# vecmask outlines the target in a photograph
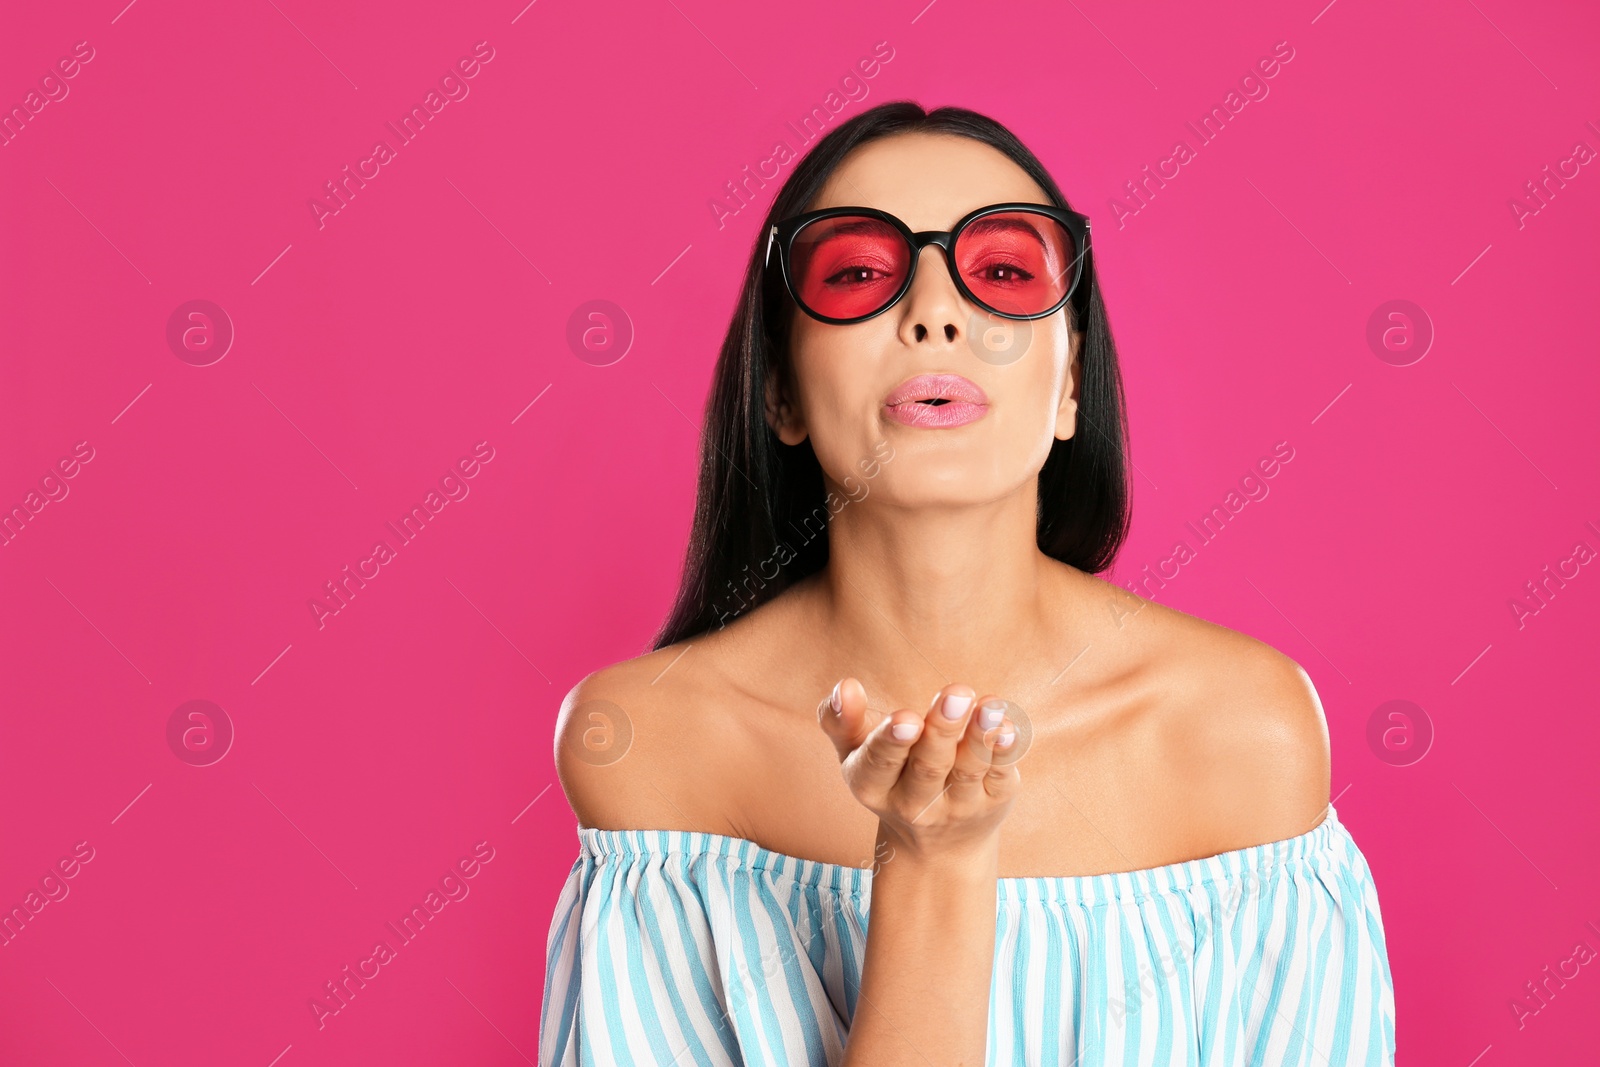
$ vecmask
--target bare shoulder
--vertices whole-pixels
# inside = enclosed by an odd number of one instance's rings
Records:
[[[671,646],[591,672],[568,691],[559,708],[553,737],[555,765],[563,790],[581,826],[602,829],[717,829],[715,813],[720,807],[706,791],[680,788],[686,770],[705,763],[713,755],[696,740],[706,732],[695,718],[704,714],[706,703],[696,698],[686,672],[675,678],[672,669],[680,656],[695,654],[683,646]]]
[[[1323,817],[1329,798],[1330,758],[1328,732],[1320,699],[1307,673],[1296,661],[1264,642],[1224,627],[1179,613],[1187,652],[1174,660],[1185,665],[1186,692],[1171,728],[1184,753],[1186,775],[1209,820],[1214,849],[1221,851],[1298,836],[1314,828]]]
[[[555,770],[580,826],[609,830],[664,829],[729,832],[730,795],[754,765],[756,738],[732,713],[739,704],[738,684],[725,668],[727,637],[719,632],[696,637],[590,672],[563,697],[555,722]]]
[[[1189,804],[1193,831],[1205,855],[1301,835],[1322,820],[1329,798],[1330,764],[1328,732],[1320,699],[1307,672],[1293,659],[1261,640],[1161,605],[1146,601],[1140,615],[1148,615],[1144,652],[1162,696],[1157,720],[1164,765],[1173,776],[1174,799]]]

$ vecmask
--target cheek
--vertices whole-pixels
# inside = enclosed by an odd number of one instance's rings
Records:
[[[1081,382],[1081,368],[1082,360],[1081,339],[1076,340],[1064,322],[1059,329],[1052,332],[1049,351],[1050,355],[1051,376],[1057,390],[1064,396],[1070,396],[1074,388],[1073,375],[1074,350],[1076,345],[1076,355],[1078,376]]]
[[[1071,334],[1059,316],[1053,316],[1048,327],[1036,329],[1024,358],[1017,361],[1013,369],[1020,388],[1026,390],[1029,410],[1038,409],[1053,411],[1057,408],[1060,397],[1071,390],[1070,366],[1071,348]]]
[[[1071,335],[1064,322],[1058,322],[1059,316],[1052,316],[1049,327],[1035,331],[1026,358],[1017,361],[1009,370],[1007,386],[1008,408],[1013,415],[1003,422],[1007,453],[1013,460],[1031,465],[1044,461],[1060,430],[1075,432],[1074,412],[1069,409],[1064,415],[1061,410],[1062,398],[1070,396],[1072,386],[1069,370]]]
[[[833,326],[809,320],[807,325],[796,326],[793,349],[795,374],[807,403],[808,417],[822,425],[845,429],[865,415],[876,417],[877,402],[900,380],[892,366],[886,366],[881,353],[889,351],[889,344],[876,328],[875,322],[844,326]]]
[[[981,317],[976,318],[966,338],[966,346],[977,360],[992,367],[1004,377],[1014,376],[1040,383],[1064,374],[1070,354],[1071,331],[1067,328],[1063,311],[1042,320],[1020,321]]]
[[[808,324],[797,324],[794,331],[793,361],[812,448],[823,470],[836,480],[856,472],[859,462],[874,455],[874,445],[885,435],[880,408],[882,397],[913,371],[909,361],[897,367],[891,354],[897,350],[892,325],[880,326],[875,320],[851,326],[833,326],[809,320]]]

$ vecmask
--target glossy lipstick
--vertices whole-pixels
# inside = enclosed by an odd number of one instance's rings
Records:
[[[919,374],[900,384],[884,401],[884,411],[887,417],[904,425],[927,428],[943,428],[965,425],[981,418],[987,412],[988,400],[982,389],[966,378],[953,374]]]

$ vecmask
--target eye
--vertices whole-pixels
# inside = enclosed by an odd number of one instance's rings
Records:
[[[824,278],[824,284],[831,285],[852,285],[866,284],[886,278],[887,274],[874,268],[865,266],[851,266],[842,269]]]
[[[1035,275],[1019,265],[1001,262],[986,265],[977,272],[981,280],[990,283],[1013,285],[1022,284],[1033,280]]]

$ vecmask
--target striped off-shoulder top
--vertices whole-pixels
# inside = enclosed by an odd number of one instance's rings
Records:
[[[1393,986],[1374,881],[1364,858],[1331,806],[1322,823],[1300,836],[1161,867],[1091,876],[1000,878],[986,1063],[992,1065],[1219,1067],[1225,1065],[1334,1067],[1394,1063]],[[855,1011],[869,924],[872,870],[795,858],[728,835],[680,830],[608,830],[578,827],[579,854],[562,889],[549,931],[539,1042],[540,1067],[839,1065]],[[942,1064],[939,1050],[927,1049],[928,1063]]]

